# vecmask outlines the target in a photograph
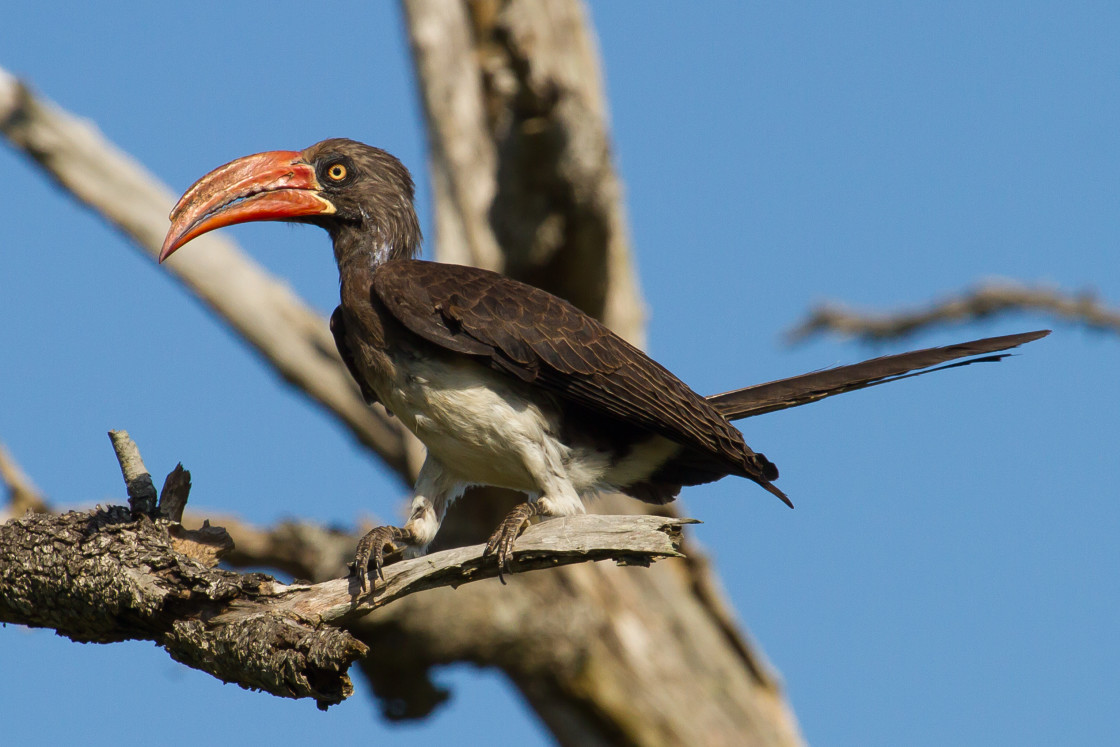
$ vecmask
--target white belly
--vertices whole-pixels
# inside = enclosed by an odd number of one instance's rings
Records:
[[[528,402],[515,383],[472,361],[451,364],[420,360],[411,364],[385,395],[386,404],[446,468],[458,474],[465,482],[498,486],[531,493],[544,492],[550,467],[560,467],[569,456],[568,451],[556,438],[557,413],[543,411],[541,406]]]
[[[403,365],[399,360],[397,379],[378,393],[384,404],[423,442],[445,472],[463,484],[490,485],[546,497],[553,514],[583,513],[582,499],[601,491],[611,491],[649,476],[664,461],[681,449],[679,445],[659,436],[635,445],[622,459],[612,463],[611,455],[588,447],[565,444],[559,438],[561,414],[549,399],[538,396],[530,403],[524,384],[467,359],[450,363],[438,360],[414,359]]]

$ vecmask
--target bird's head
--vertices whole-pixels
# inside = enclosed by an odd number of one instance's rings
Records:
[[[339,265],[363,258],[375,263],[413,257],[419,250],[421,235],[413,203],[414,189],[410,173],[398,159],[382,150],[348,139],[327,139],[301,151],[270,151],[240,158],[210,172],[188,189],[170,213],[171,225],[159,256],[161,262],[186,243],[204,233],[224,226],[253,221],[285,221],[309,223],[324,227],[332,236]]]

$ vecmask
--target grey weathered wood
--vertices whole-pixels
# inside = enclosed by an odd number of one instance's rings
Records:
[[[145,466],[136,445],[125,430],[110,430],[109,435],[128,491],[130,510],[134,516],[153,514],[157,504],[157,495],[153,480]]]
[[[668,557],[680,557],[681,527],[696,520],[639,515],[620,516],[585,515],[552,519],[528,527],[515,543],[512,579],[518,573],[592,561],[613,560],[623,565],[649,566],[655,560]],[[310,585],[274,586],[266,593],[267,603],[305,618],[328,622],[351,620],[414,593],[442,587],[458,587],[466,583],[497,577],[498,571],[495,558],[483,556],[484,543],[400,561],[384,567],[384,580],[375,579],[369,592],[361,593],[356,578],[339,579]],[[230,619],[247,611],[252,615],[259,605],[254,600],[246,604],[236,604],[218,620]]]

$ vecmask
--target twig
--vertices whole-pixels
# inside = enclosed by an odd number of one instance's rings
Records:
[[[907,337],[929,326],[948,323],[963,323],[992,316],[1017,312],[1046,312],[1060,319],[1082,324],[1092,328],[1120,333],[1120,310],[1103,305],[1092,292],[1065,294],[1054,288],[1032,287],[1005,281],[981,286],[931,304],[922,309],[880,314],[854,311],[834,304],[823,304],[814,309],[806,319],[786,334],[788,343],[799,343],[814,335],[831,332],[861,339],[866,342],[879,342]]]
[[[160,516],[174,522],[181,522],[186,503],[188,499],[191,486],[191,474],[179,463],[166,478],[160,494],[159,504]]]
[[[144,464],[138,448],[127,432],[123,430],[112,430],[108,432],[126,485],[131,513],[134,518],[144,515],[152,515],[156,509],[157,501],[156,490],[151,476]]]

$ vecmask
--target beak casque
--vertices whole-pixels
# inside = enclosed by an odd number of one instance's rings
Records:
[[[211,171],[186,191],[170,214],[171,224],[158,259],[162,262],[180,247],[202,234],[221,227],[252,221],[287,220],[304,216],[335,213],[336,207],[319,192],[321,188],[312,165],[305,162],[301,153],[296,151],[271,151],[243,157]]]

